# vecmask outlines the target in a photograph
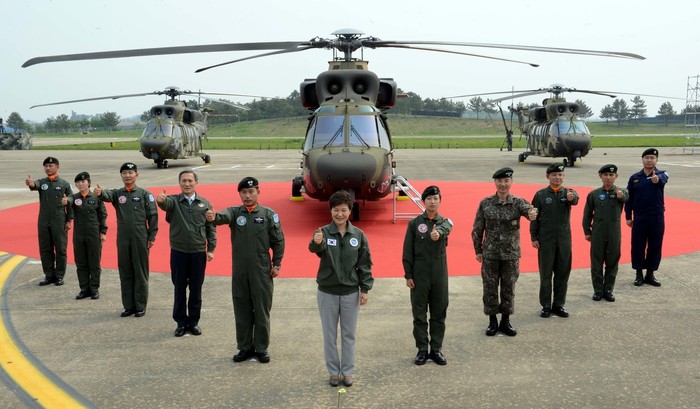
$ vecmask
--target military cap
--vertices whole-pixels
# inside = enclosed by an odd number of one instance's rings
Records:
[[[425,199],[429,196],[436,195],[440,195],[440,188],[434,185],[433,185],[426,187],[421,196],[421,200],[425,201]]]
[[[239,182],[237,190],[240,192],[242,190],[248,188],[258,187],[259,183],[257,179],[249,176],[244,178]]]
[[[657,157],[658,159],[658,150],[654,148],[648,148],[642,153],[642,157],[649,155],[653,155]]]
[[[548,174],[555,172],[563,172],[565,168],[565,167],[563,163],[552,163],[547,167],[546,172]]]
[[[122,164],[120,168],[120,173],[126,170],[130,170],[137,171],[137,165],[131,162],[127,162],[123,164]]]
[[[512,176],[514,172],[512,168],[508,167],[505,167],[498,170],[494,173],[492,177],[495,179],[506,178],[512,177]]]
[[[83,180],[87,180],[90,181],[90,176],[88,172],[81,172],[76,175],[74,180],[75,182]]]
[[[618,167],[614,164],[606,164],[601,167],[598,172],[599,174],[606,173],[617,173],[618,169]]]
[[[44,162],[43,160],[43,165],[52,164],[54,164],[59,165],[59,161],[57,158],[48,156],[50,157],[45,158]]]

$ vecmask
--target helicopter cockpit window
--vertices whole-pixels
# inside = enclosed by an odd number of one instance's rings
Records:
[[[558,129],[559,135],[574,134],[588,134],[590,133],[586,125],[583,121],[578,120],[574,121],[558,121]]]
[[[313,137],[312,147],[324,147],[330,143],[331,146],[342,146],[344,142],[343,134],[344,116],[320,116],[316,118],[315,123],[309,131],[309,137]]]
[[[164,123],[162,121],[154,120],[150,120],[147,124],[141,136],[155,137],[162,136],[172,137],[174,130],[173,124],[168,122]]]
[[[379,138],[377,128],[377,120],[375,116],[371,115],[355,115],[350,117],[351,128],[349,138],[349,146],[358,146],[379,147]]]

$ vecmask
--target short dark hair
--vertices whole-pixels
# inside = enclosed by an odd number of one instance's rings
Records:
[[[329,205],[330,209],[343,204],[347,205],[349,209],[353,208],[354,201],[350,194],[346,191],[342,190],[334,193],[330,196],[329,201]]]
[[[182,171],[181,171],[178,176],[178,183],[181,179],[181,176],[184,174],[191,174],[193,175],[196,182],[198,182],[198,175],[193,171],[195,170],[187,169]]]

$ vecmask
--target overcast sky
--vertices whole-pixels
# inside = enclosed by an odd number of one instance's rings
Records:
[[[556,84],[581,89],[686,97],[688,78],[700,74],[700,59],[696,37],[700,8],[696,0],[674,0],[650,3],[622,0],[568,2],[518,1],[386,1],[260,0],[256,1],[206,0],[69,0],[24,0],[4,3],[0,28],[0,117],[7,118],[11,112],[18,112],[26,120],[40,121],[64,113],[97,114],[113,110],[123,117],[139,114],[164,99],[156,96],[28,109],[33,105],[66,100],[155,91],[172,85],[184,89],[287,97],[306,78],[312,78],[325,70],[332,51],[317,49],[247,61],[195,74],[197,68],[243,57],[251,53],[229,52],[42,64],[21,69],[22,62],[37,56],[139,48],[263,41],[306,41],[314,37],[330,38],[333,31],[351,27],[384,40],[411,40],[498,43],[633,52],[647,57],[644,61],[613,58],[462,47],[464,51],[538,63],[540,68],[485,59],[412,50],[382,49],[364,51],[371,70],[381,77],[393,77],[404,91],[412,91],[424,98],[438,98],[462,94],[540,88]],[[570,100],[583,99],[596,114],[613,99],[585,94],[567,94]],[[654,116],[664,99],[645,97],[649,116]],[[670,100],[678,112],[685,106],[685,100]],[[524,98],[523,103],[540,102],[546,95]],[[244,104],[247,99],[231,98]]]

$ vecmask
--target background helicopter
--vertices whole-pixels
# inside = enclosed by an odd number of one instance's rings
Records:
[[[392,140],[384,112],[395,104],[397,89],[396,83],[390,78],[381,79],[368,69],[368,63],[363,57],[353,58],[353,52],[366,48],[397,48],[430,51],[478,57],[537,66],[532,63],[431,47],[436,46],[477,47],[639,59],[645,58],[631,53],[515,45],[430,41],[386,41],[373,37],[363,37],[363,32],[353,29],[342,29],[334,32],[335,39],[315,38],[305,41],[242,43],[168,47],[50,56],[33,58],[24,63],[24,68],[38,63],[205,52],[275,50],[198,69],[196,72],[256,58],[321,48],[333,50],[333,60],[329,62],[329,70],[320,74],[316,79],[308,79],[301,83],[300,92],[303,106],[312,111],[302,148],[301,175],[292,180],[292,195],[300,199],[302,191],[312,198],[326,200],[335,191],[346,190],[352,194],[355,200],[378,200],[389,194],[395,179]],[[353,208],[353,219],[359,219],[359,206],[357,202]]]
[[[579,117],[581,107],[576,102],[568,102],[561,96],[565,92],[579,92],[607,96],[613,98],[617,96],[606,92],[587,90],[578,90],[574,88],[566,88],[559,85],[554,85],[550,87],[534,90],[506,91],[512,95],[487,101],[487,103],[497,104],[501,101],[544,93],[550,93],[549,97],[544,99],[541,106],[527,108],[521,105],[508,107],[511,114],[515,113],[518,117],[518,126],[521,132],[526,138],[526,150],[518,155],[518,161],[523,162],[531,155],[556,158],[563,157],[564,166],[574,166],[575,161],[587,155],[592,146],[592,136],[583,119]],[[503,112],[499,103],[499,108],[506,132],[505,144],[512,150],[512,127],[508,127]],[[488,94],[499,94],[504,92],[496,92]]]
[[[36,105],[29,108],[108,99],[114,99],[155,95],[165,95],[169,97],[163,104],[154,106],[150,110],[150,118],[147,122],[140,138],[140,150],[143,156],[154,161],[158,168],[168,168],[168,159],[185,159],[197,156],[203,159],[204,163],[210,163],[211,159],[209,155],[203,152],[203,142],[207,140],[207,121],[208,115],[212,110],[208,108],[198,109],[188,107],[185,101],[175,98],[185,95],[209,95],[254,97],[250,95],[181,90],[171,86],[162,91],[91,98]],[[249,110],[249,108],[217,99],[213,101],[230,105],[243,110]]]

